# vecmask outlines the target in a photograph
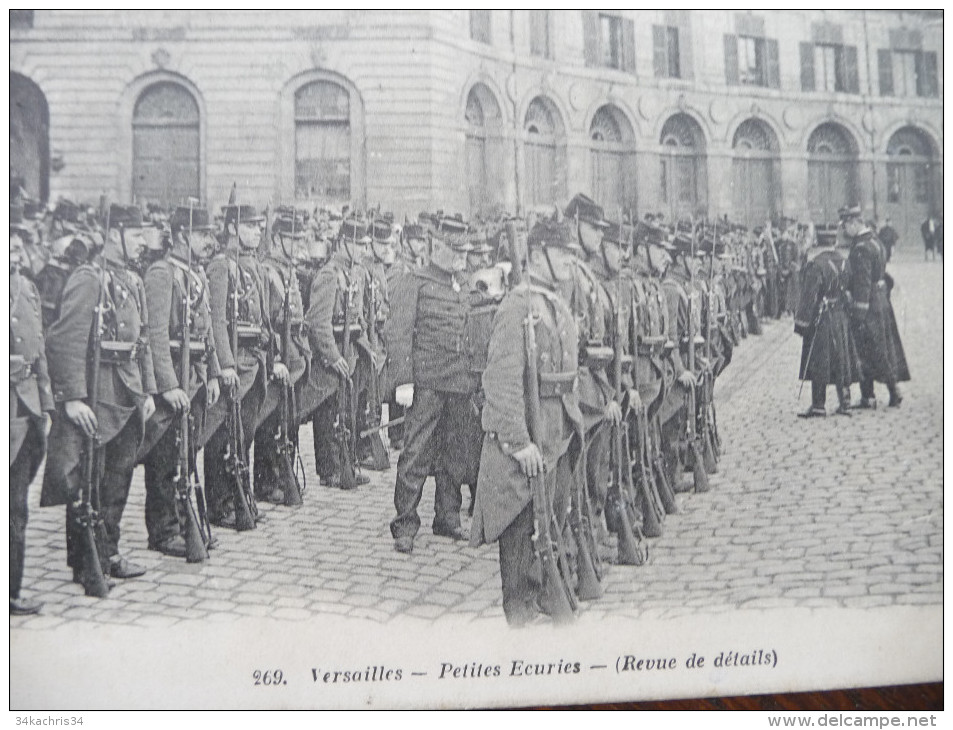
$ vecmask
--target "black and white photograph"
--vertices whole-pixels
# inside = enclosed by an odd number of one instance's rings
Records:
[[[943,682],[943,10],[860,10],[235,10],[9,10],[10,199],[9,708],[20,715],[106,710],[492,709],[737,696]]]

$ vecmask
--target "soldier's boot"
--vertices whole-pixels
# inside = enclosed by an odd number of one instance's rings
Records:
[[[899,407],[902,402],[902,396],[899,391],[897,384],[895,383],[888,383],[889,398],[888,407]]]

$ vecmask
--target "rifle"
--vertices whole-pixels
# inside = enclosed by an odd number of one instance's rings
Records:
[[[624,565],[643,565],[648,557],[643,541],[643,531],[635,518],[636,506],[635,490],[632,478],[632,463],[627,423],[624,414],[621,423],[612,426],[611,441],[614,489],[609,493],[616,517],[615,531],[618,539],[618,563]],[[619,282],[615,306],[616,313],[615,320],[616,324],[613,363],[613,387],[617,401],[622,405],[624,398],[624,389],[622,385],[624,324],[621,298],[623,289]],[[655,523],[656,535],[660,533],[660,527]]]
[[[224,456],[226,471],[232,478],[233,500],[235,511],[235,528],[239,531],[255,530],[258,513],[258,509],[252,489],[248,467],[245,461],[246,450],[241,411],[241,396],[240,385],[232,388],[229,395],[230,407],[227,422],[229,439]],[[239,356],[238,332],[239,328],[239,307],[241,271],[236,250],[235,255],[235,284],[232,291],[230,345],[236,364]],[[236,206],[236,232],[238,229],[240,214],[240,206]]]
[[[341,375],[339,376],[338,399],[338,407],[334,425],[335,453],[341,488],[347,490],[355,489],[358,485],[356,471],[356,442],[354,431],[354,421],[353,386],[350,376]],[[348,280],[348,287],[344,297],[343,307],[344,321],[342,336],[341,355],[350,364],[351,349],[350,332],[354,292],[354,286]]]
[[[707,301],[708,305],[706,320],[706,339],[705,343],[706,363],[703,373],[702,401],[699,411],[700,428],[702,433],[704,463],[707,473],[712,474],[717,473],[717,458],[714,445],[715,437],[712,428],[712,420],[709,409],[713,409],[714,368],[712,346],[712,320],[715,315],[714,292],[714,261],[717,242],[717,222],[713,227],[713,242],[710,257],[710,265],[708,293]]]
[[[361,433],[361,438],[368,438],[367,446],[370,450],[370,468],[377,471],[383,471],[390,468],[389,456],[380,434],[382,403],[380,392],[380,379],[377,369],[372,361],[369,375],[368,390],[365,409],[365,423],[368,428]],[[368,323],[369,337],[372,351],[376,351],[375,347],[378,343],[377,322],[377,294],[378,284],[372,272],[369,277],[368,290],[370,319]]]
[[[103,521],[99,511],[99,484],[101,477],[99,473],[99,435],[95,434],[85,438],[82,491],[77,521],[81,527],[82,563],[82,581],[86,595],[101,598],[107,596],[110,589],[103,561]],[[101,262],[99,298],[95,311],[92,333],[92,365],[87,404],[94,413],[98,404],[102,349],[101,347],[105,312],[108,306],[106,300],[106,262],[104,256]],[[109,216],[107,208],[106,225],[106,236],[109,236]]]
[[[279,403],[279,418],[278,427],[275,434],[277,459],[278,478],[284,497],[283,505],[294,507],[303,504],[304,481],[306,478],[297,447],[297,416],[295,404],[294,384],[281,384]],[[282,277],[285,290],[282,307],[283,311],[283,323],[281,339],[281,356],[287,359],[293,345],[291,335],[291,292],[295,274],[293,269],[287,281]],[[292,238],[294,234],[296,211],[292,207]],[[300,464],[301,481],[297,478]]]
[[[641,411],[635,414],[637,427],[634,439],[639,452],[638,457],[630,462],[630,466],[638,466],[638,481],[643,509],[643,529],[647,537],[657,537],[662,535],[662,524],[666,512],[660,492],[652,471],[648,447],[649,430],[646,409],[644,406]],[[636,362],[639,333],[637,304],[633,302],[633,311],[630,323],[630,340],[633,353],[632,373],[634,390],[638,391],[637,366]],[[631,440],[627,440],[627,445],[631,444]]]
[[[559,524],[554,513],[544,478],[538,473],[535,477],[528,477],[531,491],[534,519],[534,533],[532,539],[542,571],[542,585],[541,602],[558,626],[574,621],[577,604],[575,597],[567,582],[569,574],[565,553],[561,545]],[[542,427],[538,365],[538,347],[536,341],[534,316],[531,311],[523,323],[527,364],[525,372],[527,423],[531,441],[538,445]]]
[[[687,443],[692,459],[694,487],[696,492],[703,492],[708,491],[709,487],[708,475],[705,469],[701,449],[700,439],[696,425],[697,412],[695,384],[695,325],[693,303],[695,295],[693,266],[689,266],[691,291],[688,296],[688,369],[693,377],[693,382],[686,396],[687,404],[686,431]],[[695,245],[695,228],[693,220],[692,225],[692,247],[691,254],[694,259]]]
[[[176,472],[173,480],[176,490],[176,506],[184,525],[184,537],[186,545],[186,560],[190,563],[204,562],[209,556],[207,551],[206,536],[200,527],[199,519],[192,501],[192,482],[191,478],[193,462],[191,430],[192,418],[188,408],[183,410],[179,417],[178,433],[176,437],[177,451]],[[189,224],[188,263],[189,273],[186,279],[186,290],[184,294],[179,371],[180,386],[188,394],[191,376],[191,326],[192,322],[190,281],[191,271],[192,211],[192,200],[189,199]],[[211,540],[211,533],[209,528],[207,539]]]

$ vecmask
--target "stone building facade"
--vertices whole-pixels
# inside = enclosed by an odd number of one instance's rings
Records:
[[[912,235],[927,212],[939,212],[942,198],[942,13],[934,12],[858,11],[434,11],[127,11],[11,10],[11,173],[25,178],[29,192],[47,199],[97,200],[102,193],[118,200],[174,204],[189,194],[218,207],[236,181],[243,201],[379,205],[400,215],[438,208],[477,215],[550,206],[581,190],[600,200],[608,210],[663,211],[670,219],[707,212],[754,224],[782,214],[826,222],[844,202],[858,201],[870,216],[891,216],[903,235]]]

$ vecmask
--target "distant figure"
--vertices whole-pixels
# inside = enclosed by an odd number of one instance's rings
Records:
[[[892,250],[899,238],[899,236],[895,228],[892,226],[890,217],[887,217],[883,226],[879,231],[877,235],[885,249],[886,259],[887,263],[891,260]]]
[[[943,255],[943,220],[941,216],[936,222],[934,240],[936,249],[942,261]]]
[[[933,260],[936,260],[936,252],[935,252],[937,228],[935,220],[932,215],[925,220],[921,226],[921,234],[923,238],[925,249],[925,260],[929,260],[929,254],[933,254]]]

